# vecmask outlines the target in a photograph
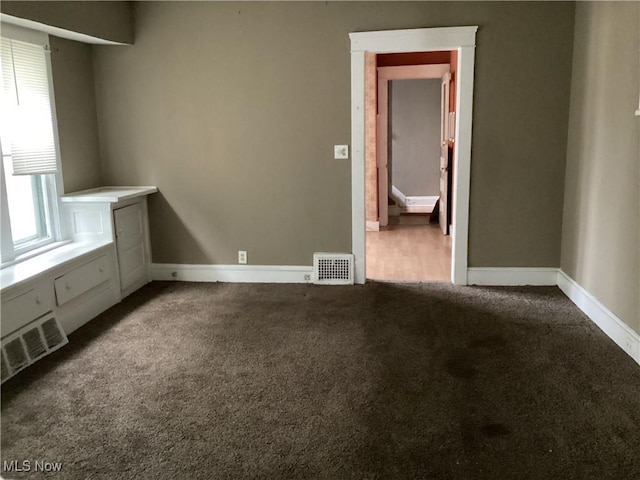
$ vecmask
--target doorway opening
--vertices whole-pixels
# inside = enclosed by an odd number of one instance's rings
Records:
[[[457,75],[455,97],[456,113],[447,119],[454,139],[452,152],[453,156],[452,183],[453,189],[451,211],[452,224],[451,235],[451,254],[450,279],[455,284],[467,284],[468,229],[473,83],[476,26],[351,33],[352,139],[352,248],[354,256],[355,276],[356,283],[365,283],[366,276],[366,197],[370,195],[366,188],[366,111],[365,104],[367,55],[395,53],[410,54],[425,52],[457,52],[457,60],[455,64]]]
[[[365,151],[366,231],[366,277],[371,280],[394,281],[451,281],[451,244],[449,233],[452,220],[450,209],[452,197],[453,133],[450,123],[455,107],[457,51],[410,53],[366,54],[365,92],[366,142]]]

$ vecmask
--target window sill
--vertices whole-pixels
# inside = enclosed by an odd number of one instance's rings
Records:
[[[45,253],[73,242],[70,240],[63,241],[50,243],[42,247],[31,250],[18,256],[14,259],[4,263],[0,264],[0,270],[5,268],[10,267],[19,263],[30,259]]]
[[[35,280],[43,275],[76,259],[95,251],[113,244],[111,241],[95,242],[58,242],[57,246],[23,261],[2,268],[0,271],[0,289],[4,295],[7,289],[16,287],[25,282]]]

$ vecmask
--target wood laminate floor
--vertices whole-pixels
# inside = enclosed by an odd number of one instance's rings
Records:
[[[450,281],[451,275],[451,236],[444,236],[436,223],[425,225],[391,225],[378,232],[366,232],[366,273],[367,279],[389,281]]]

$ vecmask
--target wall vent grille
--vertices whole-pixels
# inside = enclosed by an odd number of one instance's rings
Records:
[[[12,334],[2,339],[1,360],[1,381],[3,382],[38,360],[68,343],[68,340],[58,321],[49,314],[29,324]]]
[[[349,285],[354,283],[354,271],[353,273],[354,258],[352,254],[314,253],[314,283],[318,284],[333,285]]]

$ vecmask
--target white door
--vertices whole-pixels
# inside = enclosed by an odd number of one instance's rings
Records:
[[[388,122],[388,118],[390,114],[389,105],[389,89],[390,83],[388,79],[378,79],[378,104],[377,127],[377,155],[378,189],[378,216],[379,226],[383,227],[388,225],[388,200],[389,190],[388,185],[389,181],[388,168],[388,145],[389,139]]]
[[[143,212],[141,203],[137,203],[132,205],[118,209],[114,211],[114,220],[116,235],[116,242],[121,285],[121,289],[123,292],[128,288],[140,281],[145,281],[147,276],[147,265],[145,247],[145,237]]]
[[[449,171],[448,156],[448,140],[449,136],[448,132],[449,124],[449,95],[450,73],[445,73],[442,78],[441,89],[441,141],[440,164],[439,195],[440,195],[439,204],[439,223],[443,235],[448,235],[448,231],[449,219],[447,214],[448,208],[448,177]]]

